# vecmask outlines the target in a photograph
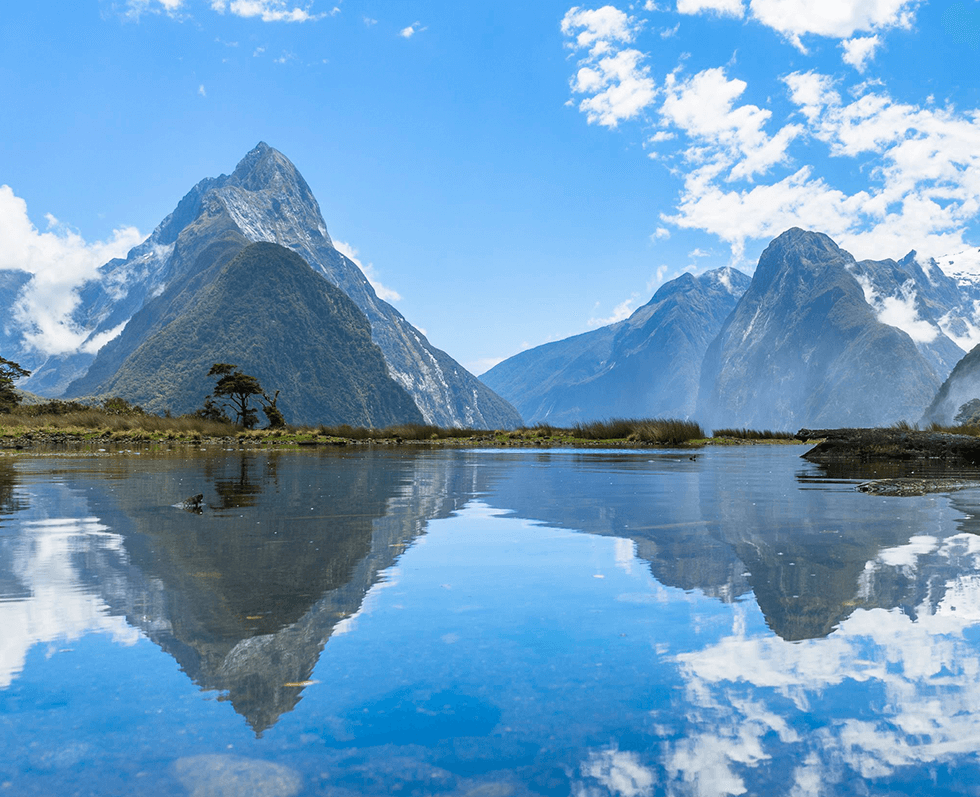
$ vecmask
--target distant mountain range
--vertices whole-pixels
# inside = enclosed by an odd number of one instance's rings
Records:
[[[476,379],[378,296],[361,270],[334,246],[310,187],[285,155],[261,142],[227,175],[201,180],[142,244],[99,269],[98,277],[81,287],[71,323],[88,334],[78,350],[50,357],[30,346],[33,320],[16,311],[33,278],[27,271],[0,271],[0,354],[34,371],[19,387],[45,397],[98,398],[119,395],[154,411],[188,412],[200,406],[211,385],[205,375],[211,363],[226,360],[259,377],[268,391],[281,390],[280,406],[289,422],[384,426],[404,421],[492,429],[547,423],[558,425],[618,417],[693,417],[707,427],[780,428],[887,425],[900,420],[950,422],[963,402],[980,397],[980,350],[965,354],[980,337],[980,284],[910,253],[900,260],[858,261],[824,234],[793,228],[770,242],[751,279],[732,267],[682,276],[666,284],[626,321],[517,354]]]
[[[490,370],[481,378],[520,410],[527,423],[557,424],[627,416],[694,418],[710,428],[733,427],[796,429],[803,427],[887,425],[902,420],[917,422],[976,334],[975,302],[980,296],[976,285],[950,278],[933,261],[923,268],[914,252],[900,260],[858,261],[823,234],[793,228],[775,239],[764,252],[751,280],[732,269],[683,276],[663,286],[647,304],[626,321],[520,353]],[[962,402],[980,395],[980,352],[975,352],[957,369],[966,375],[965,363],[976,360],[970,379],[961,380],[941,416],[948,420]]]
[[[26,346],[23,328],[9,311],[0,334],[0,351],[35,372],[20,388],[43,395],[77,397],[122,394],[124,398],[141,398],[147,408],[181,410],[194,403],[201,389],[177,390],[169,379],[192,360],[173,361],[161,372],[162,360],[152,352],[163,331],[191,326],[213,337],[196,341],[201,352],[223,350],[227,359],[238,364],[279,361],[279,372],[295,374],[288,380],[282,377],[267,387],[293,386],[284,392],[280,405],[293,407],[288,421],[314,423],[328,418],[354,424],[370,424],[377,418],[485,428],[510,428],[522,423],[517,411],[445,353],[435,347],[393,307],[380,299],[360,269],[333,246],[313,193],[293,164],[281,153],[261,142],[239,163],[233,174],[201,180],[142,244],[100,269],[98,278],[82,287],[72,321],[90,334],[79,351],[47,358]],[[341,417],[332,410],[309,414],[316,401],[286,394],[298,390],[322,396],[308,381],[319,371],[336,371],[334,359],[324,359],[322,344],[334,331],[317,342],[302,338],[311,333],[325,304],[311,305],[312,297],[286,297],[269,279],[266,302],[256,301],[250,308],[257,328],[287,330],[293,344],[265,350],[253,336],[250,349],[232,347],[219,315],[210,326],[191,321],[183,314],[203,312],[202,295],[207,291],[212,308],[228,311],[233,297],[216,295],[213,283],[243,246],[255,242],[272,242],[295,252],[321,277],[347,295],[367,319],[374,344],[379,348],[389,377],[411,397],[411,408],[398,401],[355,414],[354,406],[368,407],[360,397],[352,397]],[[31,277],[24,272],[0,272],[0,302],[9,309]],[[345,364],[347,371],[377,372],[359,360]],[[171,356],[191,356],[191,346],[170,347]],[[301,351],[303,356],[295,362],[283,357]],[[379,382],[376,386],[379,396],[390,388]],[[190,372],[180,384],[185,387],[193,382]],[[292,284],[310,286],[308,280],[300,279]],[[244,333],[248,324],[239,324],[238,331]]]
[[[528,424],[543,422],[560,425],[607,417],[689,417],[695,412],[701,363],[709,345],[749,284],[749,278],[733,268],[713,270],[697,277],[687,273],[661,287],[647,304],[635,311],[629,319],[578,336],[525,351],[497,365],[480,378],[502,396],[508,396]]]

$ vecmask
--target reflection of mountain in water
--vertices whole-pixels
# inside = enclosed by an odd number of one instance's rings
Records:
[[[221,690],[258,733],[296,705],[322,649],[338,624],[358,611],[366,594],[424,527],[427,519],[445,514],[450,468],[418,468],[415,457],[375,455],[318,457],[313,468],[307,458],[289,455],[243,456],[208,461],[205,470],[204,502],[215,508],[198,517],[174,510],[139,510],[137,500],[129,509],[137,532],[126,537],[132,561],[149,580],[165,583],[165,623],[153,622],[145,630],[202,687]],[[125,607],[133,623],[145,627],[140,606]]]
[[[453,480],[471,479],[465,467],[457,467],[452,456],[436,458],[368,453],[356,456],[222,454],[211,457],[112,458],[96,465],[68,462],[60,480],[71,485],[55,514],[65,517],[100,519],[115,532],[113,550],[88,543],[77,529],[65,557],[77,566],[76,580],[115,616],[121,615],[177,660],[184,672],[204,689],[219,690],[259,734],[296,705],[322,650],[339,623],[358,612],[366,594],[431,519],[452,511]],[[170,504],[202,491],[206,508],[201,516],[182,511]],[[0,469],[0,492],[8,476]]]
[[[745,457],[738,451],[713,451],[692,458],[683,453],[602,454],[594,452],[550,453],[507,470],[506,478],[493,489],[491,502],[528,518],[596,534],[629,538],[635,542],[637,556],[647,561],[655,578],[661,583],[731,601],[752,590],[770,628],[785,640],[825,637],[857,608],[900,607],[912,616],[924,600],[935,605],[944,598],[943,584],[955,565],[948,557],[936,560],[932,569],[908,567],[899,553],[922,528],[937,528],[937,513],[954,514],[942,500],[887,499],[859,494],[849,485],[814,484],[815,470],[797,461],[798,451],[772,450]],[[612,469],[618,473],[615,480],[601,477]],[[882,511],[882,501],[901,501]]]

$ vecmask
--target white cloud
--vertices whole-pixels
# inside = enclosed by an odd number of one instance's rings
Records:
[[[802,51],[806,51],[800,37],[810,34],[839,39],[849,39],[857,33],[881,31],[893,28],[910,28],[921,0],[836,0],[818,3],[811,0],[751,0],[750,9],[754,19],[780,33]]]
[[[590,122],[613,128],[621,121],[635,118],[654,101],[657,94],[656,85],[649,75],[649,68],[643,63],[647,57],[637,49],[622,47],[633,40],[638,29],[638,23],[623,12],[610,6],[591,11],[576,7],[567,12],[561,23],[561,30],[568,39],[567,46],[574,50],[587,50],[570,85],[574,93],[588,95],[578,105]]]
[[[594,49],[598,47],[602,53],[614,42],[633,42],[636,30],[636,22],[622,11],[610,5],[594,10],[585,10],[575,6],[565,14],[561,24],[562,33],[566,36],[574,36],[574,43],[568,44],[575,49]]]
[[[855,278],[861,286],[866,300],[874,310],[879,321],[905,331],[914,342],[927,344],[933,342],[941,330],[930,322],[920,318],[916,304],[916,293],[914,281],[910,280],[901,286],[899,295],[882,297],[877,292],[868,277],[855,274]]]
[[[398,35],[403,38],[408,39],[421,32],[427,30],[427,27],[421,26],[420,22],[417,21],[401,30]]]
[[[126,0],[125,7],[125,11],[122,12],[124,17],[138,21],[144,13],[165,13],[172,17],[177,17],[186,0]]]
[[[594,317],[589,319],[588,324],[591,327],[600,327],[609,325],[629,318],[632,314],[636,307],[640,297],[638,293],[633,293],[630,298],[623,301],[614,308],[610,316],[603,318]]]
[[[857,37],[842,41],[841,46],[844,51],[843,60],[860,72],[864,72],[868,61],[873,60],[876,51],[881,43],[880,37],[876,34],[868,37]]]
[[[742,0],[677,0],[677,9],[679,13],[691,15],[701,13],[706,11],[722,15],[740,18],[744,16],[745,10]]]
[[[653,771],[642,764],[637,753],[619,750],[614,746],[607,749],[590,752],[588,758],[581,765],[580,770],[585,782],[573,785],[573,793],[580,795],[591,795],[597,793],[587,785],[591,781],[596,781],[602,788],[601,794],[619,795],[623,797],[650,797],[653,793],[655,778]]]
[[[322,13],[316,14],[311,13],[309,3],[304,7],[294,6],[290,9],[290,4],[283,0],[230,0],[230,4],[225,0],[212,0],[212,8],[220,13],[224,13],[227,8],[232,14],[244,18],[260,18],[265,22],[299,22],[314,21],[326,15]]]
[[[3,185],[0,189],[0,269],[19,269],[31,273],[33,278],[19,298],[14,311],[15,319],[25,326],[27,343],[42,352],[53,354],[77,350],[87,336],[87,331],[78,328],[71,320],[70,315],[78,303],[77,289],[85,282],[97,278],[97,268],[115,257],[122,257],[146,237],[133,227],[116,229],[108,241],[88,243],[78,234],[48,214],[48,232],[39,232],[29,219],[26,202],[15,195],[9,186]]]
[[[198,93],[202,98],[206,98],[207,96],[206,90],[204,84],[200,84],[198,89]]]
[[[691,139],[692,144],[684,154],[690,162],[705,163],[688,180],[701,181],[725,174],[727,180],[751,178],[758,173],[765,173],[773,166],[786,160],[788,146],[803,133],[803,128],[795,124],[787,124],[772,137],[763,130],[772,116],[771,112],[750,104],[736,105],[736,101],[748,87],[744,81],[728,78],[723,68],[712,68],[701,72],[685,81],[678,80],[676,73],[668,75],[665,84],[665,98],[660,110],[663,121],[680,129]]]
[[[58,647],[91,633],[107,634],[118,644],[133,645],[140,639],[140,631],[129,626],[124,616],[111,616],[103,596],[89,589],[80,567],[81,563],[103,557],[124,562],[126,557],[122,537],[112,533],[94,517],[79,518],[50,518],[22,523],[22,531],[11,538],[12,558],[6,565],[26,586],[27,597],[0,600],[0,626],[5,630],[0,637],[0,690],[8,687],[22,672],[29,651],[36,645]]]
[[[357,266],[374,289],[379,298],[388,302],[399,302],[403,297],[396,291],[383,285],[376,274],[373,264],[369,263],[365,265],[358,257],[359,253],[357,249],[348,243],[341,241],[333,240],[334,247]]]
[[[364,23],[367,27],[371,27],[378,24],[378,20],[366,16],[362,18]]]

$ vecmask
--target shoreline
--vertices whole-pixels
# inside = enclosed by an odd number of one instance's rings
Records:
[[[243,431],[233,436],[211,436],[192,433],[149,433],[141,430],[83,433],[41,430],[0,437],[0,455],[62,454],[67,453],[109,453],[106,448],[130,450],[134,447],[164,450],[191,448],[211,448],[225,450],[280,450],[411,447],[432,449],[439,448],[465,449],[469,448],[586,449],[674,449],[697,450],[710,446],[813,445],[797,438],[742,439],[738,438],[701,438],[678,443],[647,442],[617,438],[598,440],[543,434],[537,429],[511,431],[479,432],[472,435],[426,439],[408,439],[396,436],[362,439],[319,434],[315,432]]]

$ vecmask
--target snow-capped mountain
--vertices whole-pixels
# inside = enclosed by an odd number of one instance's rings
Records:
[[[45,395],[92,395],[143,341],[131,334],[124,342],[121,332],[140,310],[171,287],[205,271],[199,260],[207,258],[208,249],[224,236],[239,236],[246,242],[272,242],[288,248],[300,255],[320,274],[347,294],[370,320],[373,341],[381,348],[391,377],[409,392],[426,421],[445,426],[512,427],[522,422],[517,412],[445,353],[435,347],[393,307],[379,298],[359,267],[334,247],[314,195],[294,165],[281,153],[262,142],[244,157],[232,174],[202,180],[180,201],[176,208],[143,243],[131,250],[126,258],[111,261],[101,268],[99,278],[83,287],[72,321],[80,328],[89,331],[89,339],[80,351],[41,362],[23,388]],[[176,312],[158,307],[156,313]]]

